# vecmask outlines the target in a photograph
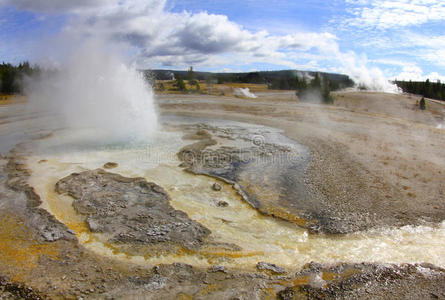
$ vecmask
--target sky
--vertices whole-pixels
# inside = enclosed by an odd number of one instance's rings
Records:
[[[358,80],[379,83],[383,79],[423,80],[428,79],[445,81],[445,0],[306,0],[291,1],[277,0],[69,0],[0,0],[0,60],[15,63],[26,60],[40,62],[54,59],[52,49],[56,43],[69,45],[69,41],[82,42],[82,37],[96,38],[125,46],[127,58],[139,68],[187,69],[190,65],[196,70],[209,71],[244,71],[289,69],[310,70],[345,73]]]

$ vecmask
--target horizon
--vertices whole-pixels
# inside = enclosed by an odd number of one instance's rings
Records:
[[[15,64],[28,60],[32,63],[45,64],[57,63],[60,58],[55,48],[69,42],[75,44],[79,37],[89,36],[119,45],[125,52],[126,59],[140,69],[163,69],[186,70],[190,65],[200,72],[239,72],[295,70],[345,74],[354,79],[374,81],[382,79],[445,81],[445,35],[441,34],[441,24],[445,19],[445,3],[438,0],[423,1],[419,0],[358,0],[337,0],[328,2],[303,0],[293,4],[283,0],[267,1],[186,1],[162,0],[142,1],[138,0],[110,1],[103,0],[62,2],[43,0],[0,0],[0,56],[3,61]]]

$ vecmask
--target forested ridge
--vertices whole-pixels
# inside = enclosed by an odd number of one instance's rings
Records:
[[[426,81],[397,81],[393,82],[406,93],[418,94],[428,98],[441,100],[445,100],[445,84],[439,81],[431,82],[427,79]]]

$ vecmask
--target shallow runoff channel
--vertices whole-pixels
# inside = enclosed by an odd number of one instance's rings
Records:
[[[33,152],[27,159],[27,163],[32,172],[30,183],[42,198],[43,202],[42,206],[75,232],[81,244],[98,254],[138,264],[153,264],[181,262],[203,267],[216,264],[234,268],[252,269],[260,260],[275,263],[291,269],[298,269],[303,265],[312,261],[323,263],[350,262],[408,263],[425,262],[445,267],[445,222],[435,227],[423,226],[407,226],[396,229],[381,229],[338,236],[319,234],[311,234],[306,230],[274,218],[261,215],[241,198],[231,186],[210,177],[193,175],[182,170],[179,166],[180,162],[176,155],[179,149],[191,141],[182,141],[183,132],[174,127],[165,126],[149,144],[122,145],[72,148],[73,140],[81,133],[72,131],[59,131],[49,138],[34,142]],[[239,251],[230,251],[222,249],[204,250],[212,253],[187,253],[167,255],[133,256],[119,252],[111,245],[102,243],[98,235],[90,232],[81,216],[72,208],[72,197],[55,194],[54,187],[56,182],[69,174],[102,167],[107,162],[116,162],[120,166],[110,171],[129,177],[143,177],[163,187],[171,197],[171,205],[176,209],[184,211],[193,219],[201,223],[212,231],[211,238],[215,242],[236,244],[243,249]],[[265,130],[275,137],[277,143],[287,140],[277,129],[234,122],[226,122],[218,121],[212,126],[242,126],[254,134],[256,130]],[[211,187],[215,181],[222,185],[222,191],[213,191]],[[220,200],[228,203],[228,207],[217,207]],[[193,120],[180,120],[191,125]]]

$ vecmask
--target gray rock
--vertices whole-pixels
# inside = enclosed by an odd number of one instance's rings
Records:
[[[112,162],[108,162],[103,165],[103,167],[107,169],[112,169],[118,167],[118,163]]]
[[[220,184],[216,183],[215,182],[212,186],[212,189],[215,191],[221,191],[222,188]]]
[[[109,173],[101,169],[79,173],[74,173],[60,180],[56,185],[56,192],[61,193],[66,193],[74,198],[73,206],[78,213],[87,216],[86,221],[91,232],[105,233],[110,237],[110,241],[115,243],[148,244],[157,244],[162,243],[167,249],[169,245],[181,246],[190,249],[195,249],[201,246],[210,232],[207,228],[189,218],[186,213],[174,209],[169,203],[170,199],[167,193],[159,186],[154,183],[147,182],[144,178],[127,178],[117,174]]]
[[[219,201],[217,204],[218,207],[225,207],[229,206],[229,203],[225,201]]]
[[[258,270],[263,271],[270,271],[276,274],[281,274],[285,273],[285,269],[281,267],[274,264],[263,262],[259,262],[256,267],[257,267]]]
[[[99,232],[100,230],[100,226],[95,220],[91,218],[88,218],[87,217],[86,222],[88,226],[90,231],[93,232]]]
[[[41,233],[45,241],[49,242],[53,242],[58,240],[64,237],[64,236],[61,232],[56,229],[58,228],[45,228]]]
[[[218,272],[227,273],[226,268],[223,266],[213,266],[208,269],[209,274],[210,273],[214,273]]]
[[[161,275],[155,274],[150,280],[150,282],[146,283],[144,286],[144,288],[152,290],[156,290],[161,289],[165,286],[168,280],[168,278],[160,276]]]

